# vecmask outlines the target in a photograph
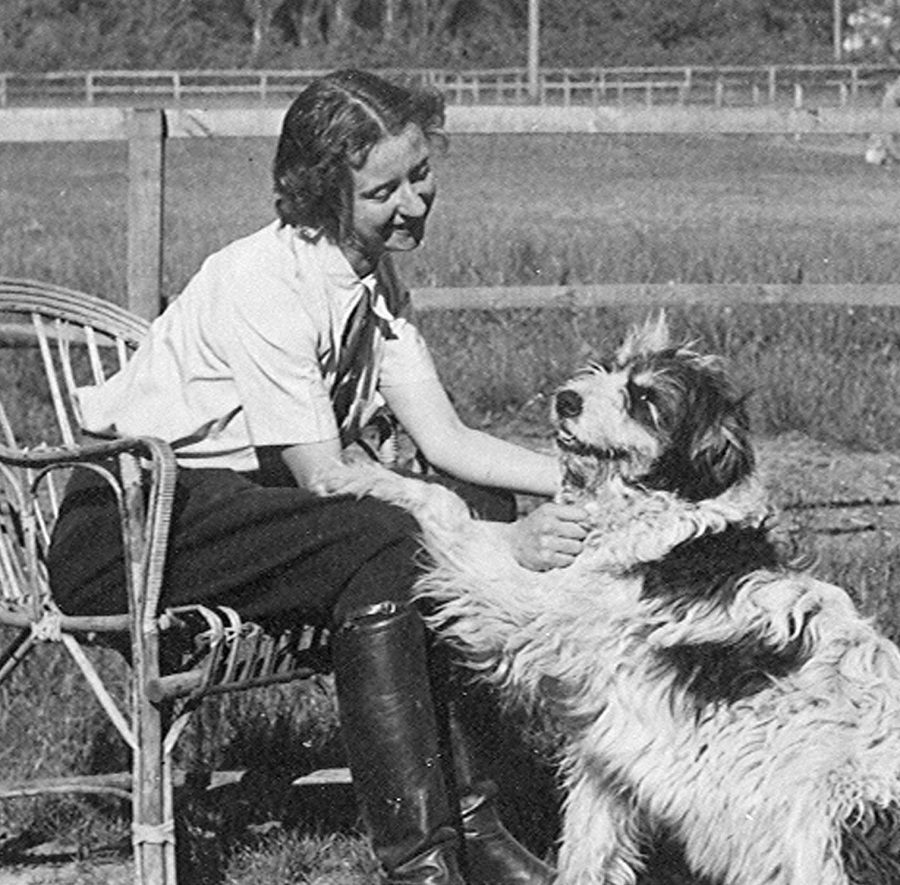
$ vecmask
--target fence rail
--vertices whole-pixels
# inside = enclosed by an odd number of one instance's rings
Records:
[[[154,317],[161,307],[165,146],[170,137],[277,136],[283,110],[273,108],[213,109],[111,108],[0,108],[0,142],[28,142],[122,140],[128,143],[128,217],[127,294],[129,307],[141,316]],[[628,108],[459,106],[448,109],[447,129],[452,133],[765,133],[828,133],[833,134],[900,133],[900,108],[786,108],[632,107]],[[514,289],[422,290],[416,294],[420,309],[526,307],[567,304],[577,306],[614,301],[666,302],[780,301],[785,302],[900,305],[900,292],[894,286],[653,286],[641,285],[564,288],[518,287]]]
[[[565,286],[539,286],[521,285],[478,287],[418,287],[411,290],[412,304],[418,314],[440,311],[484,310],[587,309],[617,305],[641,305],[649,310],[676,305],[805,305],[859,307],[900,307],[900,287],[890,284],[705,284],[638,283]],[[37,333],[30,325],[0,322],[0,348],[33,347],[37,345]]]
[[[838,305],[858,307],[900,307],[900,287],[890,284],[676,284],[672,283],[644,284],[639,283],[566,286],[501,286],[461,288],[433,287],[414,289],[412,293],[415,309],[420,312],[473,309],[480,310],[558,308],[582,309],[618,304],[638,304],[650,308],[678,304],[723,305],[727,304]]]
[[[792,105],[845,106],[849,104],[877,105],[887,84],[898,78],[900,67],[869,65],[812,65],[548,68],[539,71],[537,103],[545,105],[645,105],[690,104],[724,106]],[[90,70],[41,73],[0,72],[0,107],[66,104],[108,105],[224,103],[249,100],[263,104],[284,103],[324,70],[198,70],[178,71]],[[457,71],[438,69],[383,69],[382,73],[440,88],[450,104],[531,104],[527,68],[512,68]]]

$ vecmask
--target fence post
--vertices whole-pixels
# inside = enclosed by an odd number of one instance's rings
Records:
[[[684,71],[684,80],[681,88],[679,91],[679,105],[688,102],[692,86],[693,74],[691,67],[686,67]]]
[[[162,279],[163,209],[164,187],[164,163],[166,128],[164,110],[157,108],[134,108],[127,112],[128,147],[127,297],[129,310],[150,320],[158,315],[162,307],[161,283]]]

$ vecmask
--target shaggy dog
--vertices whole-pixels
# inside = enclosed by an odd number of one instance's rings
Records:
[[[691,870],[713,881],[733,885],[884,885],[900,883],[900,652],[857,612],[846,591],[783,565],[770,533],[772,513],[757,480],[744,407],[718,360],[670,343],[664,318],[632,331],[610,365],[591,365],[556,392],[554,411],[567,499],[585,503],[593,522],[584,550],[570,567],[539,573],[518,566],[499,527],[472,519],[459,498],[442,488],[375,468],[363,468],[349,481],[325,483],[328,493],[371,494],[409,509],[419,521],[431,562],[418,590],[435,603],[431,623],[512,699],[551,710],[564,736],[561,766],[566,798],[559,866],[560,885],[634,884],[649,836],[662,831],[680,843]]]

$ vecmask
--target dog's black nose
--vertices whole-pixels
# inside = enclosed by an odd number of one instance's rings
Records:
[[[576,417],[581,414],[583,407],[583,400],[580,394],[572,390],[565,389],[557,392],[555,403],[555,407],[558,417],[563,418],[569,418]]]

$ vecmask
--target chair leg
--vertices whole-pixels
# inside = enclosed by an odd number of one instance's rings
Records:
[[[164,738],[165,710],[141,697],[136,702],[137,718],[133,773],[133,811],[132,834],[134,853],[136,885],[176,885],[175,850],[175,836],[173,812],[171,765]]]
[[[19,665],[35,646],[36,640],[32,630],[23,628],[10,642],[0,655],[0,682],[4,681]]]

